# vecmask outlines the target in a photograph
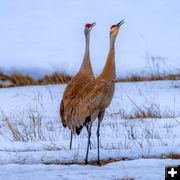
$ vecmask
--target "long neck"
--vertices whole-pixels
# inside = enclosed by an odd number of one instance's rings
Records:
[[[115,63],[115,51],[114,47],[115,41],[115,37],[111,37],[110,40],[110,46],[108,55],[105,66],[104,67],[102,72],[99,76],[99,78],[106,79],[111,79],[111,80],[116,78]]]
[[[85,38],[86,42],[85,51],[84,58],[81,66],[79,72],[86,73],[86,74],[93,75],[92,66],[91,67],[90,57],[89,46],[90,36],[90,32],[85,32]]]

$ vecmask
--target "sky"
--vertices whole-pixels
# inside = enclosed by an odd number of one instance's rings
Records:
[[[36,1],[20,0],[18,1],[11,0],[1,2],[0,11],[0,71],[7,73],[18,72],[30,75],[37,78],[45,74],[51,74],[54,72],[64,72],[73,75],[77,72],[81,64],[84,54],[85,45],[84,32],[84,24],[89,23],[96,22],[97,24],[91,32],[90,47],[90,53],[92,65],[96,76],[100,73],[105,63],[107,57],[109,46],[109,32],[111,25],[115,24],[124,19],[125,23],[120,30],[116,42],[116,67],[117,77],[123,77],[135,74],[147,74],[153,71],[157,71],[173,73],[179,72],[180,62],[180,54],[179,47],[180,37],[179,33],[180,29],[180,2],[176,0],[169,1],[167,0],[155,0],[147,1],[143,0],[131,1],[116,0],[106,1],[101,0],[97,1],[93,0],[92,1],[80,0],[76,1],[42,0]],[[153,65],[152,56],[155,61]]]

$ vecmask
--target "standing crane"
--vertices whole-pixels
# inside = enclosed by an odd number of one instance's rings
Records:
[[[90,82],[81,89],[76,96],[72,101],[67,113],[68,119],[66,123],[69,128],[73,134],[75,134],[79,135],[83,127],[89,125],[88,134],[88,139],[87,150],[86,154],[85,163],[88,164],[88,155],[90,142],[91,132],[91,126],[94,121],[98,116],[97,138],[97,143],[98,149],[97,164],[100,164],[99,149],[100,124],[102,121],[104,116],[105,110],[110,104],[113,96],[114,95],[115,85],[116,72],[115,71],[115,51],[114,46],[116,37],[118,33],[120,26],[124,23],[124,19],[117,24],[112,26],[110,32],[110,46],[109,53],[107,58],[106,63],[102,72],[98,77]]]
[[[78,72],[71,80],[68,84],[64,92],[63,97],[61,101],[60,108],[60,115],[63,126],[66,127],[67,125],[68,120],[67,117],[67,112],[69,108],[71,102],[76,96],[80,89],[86,85],[86,84],[95,79],[91,64],[90,59],[89,46],[90,36],[90,32],[94,25],[95,27],[96,23],[91,23],[93,24],[86,24],[85,27],[84,31],[86,43],[85,48],[85,52],[83,61],[80,68]],[[70,146],[70,150],[72,147],[72,133],[71,131]],[[88,127],[87,125],[87,129],[88,131]]]

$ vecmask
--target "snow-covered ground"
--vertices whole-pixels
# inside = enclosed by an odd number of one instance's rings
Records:
[[[91,33],[91,41],[90,47],[92,64],[96,75],[100,73],[105,63],[109,46],[109,30],[112,24],[116,23],[125,18],[125,22],[120,31],[116,43],[116,53],[117,77],[125,77],[134,74],[146,75],[150,73],[158,73],[160,72],[175,73],[179,72],[180,62],[179,44],[180,40],[179,30],[180,30],[180,0],[138,0],[134,1],[126,0],[111,0],[107,1],[101,0],[93,0],[89,1],[85,0],[80,0],[76,1],[70,0],[66,1],[52,0],[21,0],[19,1],[10,0],[6,1],[2,1],[0,7],[0,71],[7,73],[18,72],[38,78],[45,74],[50,74],[56,71],[61,72],[65,72],[71,75],[75,74],[80,66],[84,53],[84,25],[89,22],[97,22]]]
[[[163,160],[153,159],[138,159],[140,160],[124,161],[112,163],[102,167],[89,166],[85,166],[73,165],[69,166],[65,165],[66,166],[58,165],[60,166],[54,165],[16,165],[14,164],[10,165],[6,165],[0,166],[0,175],[1,179],[12,180],[46,180],[44,179],[61,180],[63,179],[67,180],[71,179],[76,180],[82,179],[97,180],[95,179],[102,180],[119,180],[122,178],[132,178],[138,180],[165,180],[165,165],[180,165],[180,160],[175,160],[167,159]]]
[[[176,164],[180,164],[180,160],[164,159],[156,159],[159,158],[165,158],[170,154],[180,154],[180,98],[179,94],[180,88],[180,81],[157,81],[153,82],[121,83],[116,83],[116,89],[114,97],[110,106],[107,110],[101,126],[100,147],[100,155],[101,159],[107,159],[111,158],[119,160],[125,158],[130,160],[115,162],[106,165],[102,167],[74,165],[56,165],[58,163],[72,163],[84,161],[86,151],[87,139],[87,133],[85,128],[79,137],[74,135],[72,150],[69,150],[70,131],[62,126],[59,115],[59,105],[65,85],[59,85],[37,86],[0,89],[0,166],[0,179],[7,179],[74,179],[78,178],[83,179],[114,179],[123,178],[148,179],[164,179],[165,165]],[[97,122],[94,122],[92,130],[91,148],[89,156],[89,160],[96,160],[97,153],[96,144],[96,134]],[[134,116],[138,112],[148,112],[150,111],[160,118],[148,118],[128,119],[129,116]],[[43,165],[49,163],[54,165]]]

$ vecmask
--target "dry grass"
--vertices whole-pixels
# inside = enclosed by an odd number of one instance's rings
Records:
[[[98,165],[96,160],[91,160],[89,161],[89,165],[96,166],[103,166],[113,162],[125,161],[129,160],[133,160],[134,159],[126,158],[123,157],[119,159],[108,158],[110,159],[105,159],[101,160],[101,164],[99,165]],[[45,161],[47,162],[43,162],[43,164],[48,165],[75,165],[73,164],[84,165],[82,166],[86,165],[85,162],[80,162],[76,161],[70,162],[51,162]],[[149,158],[164,159],[180,159],[180,154],[175,154],[174,153],[167,155],[163,155],[163,154],[159,156],[149,157],[148,160]],[[145,159],[147,159],[147,157],[142,157]],[[127,179],[130,180],[132,179]]]
[[[28,76],[27,76],[20,74],[15,73],[9,76],[9,81],[11,81],[14,87],[15,86],[24,86],[35,85],[36,84],[35,80]]]
[[[12,87],[21,86],[41,85],[56,84],[63,84],[68,83],[71,79],[72,77],[66,74],[61,73],[57,73],[57,72],[51,75],[45,75],[42,79],[36,80],[28,76],[21,74],[15,73],[8,76],[0,72],[0,81],[4,82],[7,81],[10,83],[6,84],[8,83],[0,84],[0,88]],[[115,80],[115,82],[130,82],[147,81],[166,80],[180,80],[180,74],[172,75],[174,74],[170,74],[168,75],[164,74],[158,75],[152,74],[146,77],[142,75],[131,75],[125,78],[120,78]]]
[[[8,128],[7,130],[11,132],[12,137],[13,141],[18,141],[25,142],[39,140],[44,140],[45,138],[42,132],[42,117],[43,117],[41,113],[29,113],[28,116],[28,121],[26,122],[24,121],[24,117],[21,117],[18,123],[15,123],[13,118],[9,118],[3,113],[5,112],[1,112],[2,120]]]
[[[180,154],[175,154],[173,153],[169,155],[168,154],[167,158],[176,159],[180,159]]]
[[[41,85],[56,84],[61,84],[68,83],[71,79],[72,77],[68,75],[61,73],[55,73],[51,75],[45,75],[43,78],[36,81],[36,80],[28,76],[21,74],[16,73],[12,74],[9,76],[5,75],[2,73],[0,73],[0,81],[5,82],[10,82],[8,83],[0,84],[0,88],[12,87],[21,86]]]
[[[146,102],[142,105],[138,105],[132,98],[128,97],[129,100],[133,106],[133,110],[132,108],[131,113],[127,113],[127,111],[123,109],[121,109],[117,112],[109,114],[110,116],[119,115],[120,115],[122,119],[137,119],[154,118],[175,118],[175,109],[174,111],[170,111],[167,107],[163,112],[160,108],[160,104],[157,102],[153,101],[149,102],[146,98],[145,96],[144,98],[144,102]]]
[[[54,74],[49,76],[47,75],[44,76],[43,79],[40,80],[36,83],[45,85],[48,84],[64,84],[70,81],[71,80],[71,76],[63,74],[55,73]]]
[[[143,76],[138,75],[134,75],[128,76],[130,77],[116,79],[115,82],[131,82],[146,81],[152,81],[167,80],[180,80],[180,74],[174,74],[176,75],[171,74],[167,75],[165,74],[159,75],[161,74],[154,75],[156,74],[152,74],[148,76],[146,76],[146,77],[142,75]]]
[[[129,158],[124,158],[118,159],[108,158],[110,159],[105,159],[101,160],[101,164],[99,165],[98,165],[96,160],[91,160],[87,163],[89,163],[89,165],[98,166],[103,166],[110,163],[115,162],[130,160],[133,160]],[[71,165],[75,164],[82,165],[86,165],[85,162],[77,162],[79,161],[75,162],[74,161],[72,162],[45,162],[42,164],[49,165],[55,164],[58,165]]]
[[[28,76],[27,76],[20,74],[16,73],[12,74],[9,76],[5,75],[2,73],[0,73],[0,80],[4,82],[7,81],[5,82],[9,82],[8,85],[1,85],[0,87],[9,87],[24,86],[35,85],[36,83],[34,79]]]
[[[7,125],[13,137],[14,142],[15,141],[19,141],[23,140],[23,141],[25,140],[21,137],[21,133],[19,132],[20,131],[15,128],[14,127],[10,122],[8,117],[5,116],[3,112],[2,113],[2,119]]]

